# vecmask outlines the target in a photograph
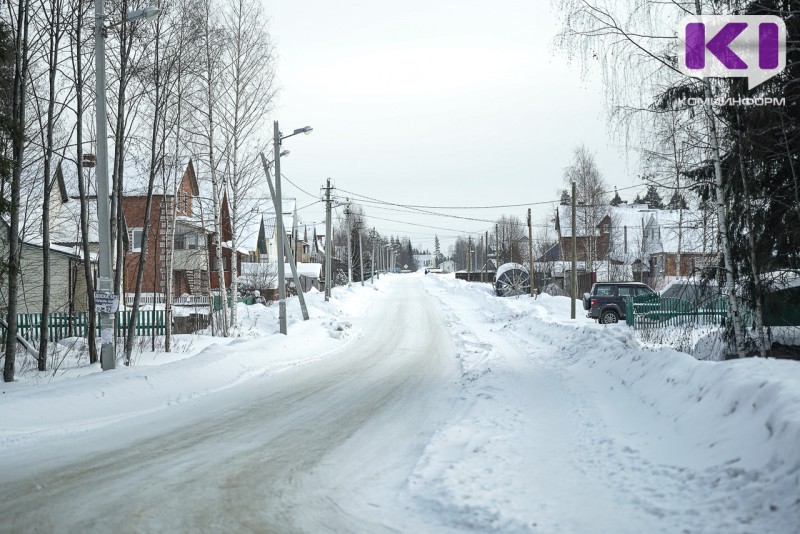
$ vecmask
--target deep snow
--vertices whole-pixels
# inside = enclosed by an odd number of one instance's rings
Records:
[[[141,421],[198,398],[232,391],[256,376],[282,381],[302,367],[319,365],[371,329],[370,309],[400,280],[416,276],[441,308],[460,370],[455,409],[433,435],[409,473],[395,473],[393,487],[383,487],[380,496],[395,498],[397,506],[384,506],[374,512],[386,526],[405,532],[460,532],[464,530],[518,532],[798,532],[800,516],[800,369],[796,362],[758,359],[706,363],[670,349],[652,349],[639,343],[625,325],[601,326],[583,317],[569,320],[569,301],[566,297],[496,298],[488,285],[457,281],[450,275],[385,275],[374,285],[337,288],[330,304],[319,293],[308,295],[311,321],[302,322],[296,299],[289,299],[289,337],[277,334],[277,307],[241,306],[239,337],[178,336],[179,353],[138,353],[134,366],[103,373],[98,366],[68,357],[55,374],[24,373],[16,383],[1,385],[0,470],[32,445],[58,444],[65,435],[88,434],[124,420]],[[355,509],[369,516],[369,507]]]

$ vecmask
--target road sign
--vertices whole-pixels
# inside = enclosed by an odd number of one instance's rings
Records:
[[[119,307],[119,296],[111,293],[101,293],[95,292],[95,311],[98,313],[116,313]]]

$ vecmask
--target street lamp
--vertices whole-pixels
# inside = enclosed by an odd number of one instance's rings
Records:
[[[95,301],[96,311],[100,311],[101,341],[101,366],[104,371],[116,368],[113,344],[114,315],[118,306],[118,300],[111,296],[113,292],[112,283],[112,272],[108,170],[107,132],[106,128],[107,114],[106,108],[105,43],[107,28],[127,22],[143,19],[152,19],[160,13],[160,9],[149,7],[131,12],[124,20],[109,26],[105,25],[104,0],[95,0],[95,54],[96,76],[96,107],[97,170],[96,174],[97,186],[97,208],[99,244],[98,265],[99,274]]]
[[[278,121],[274,121],[274,138],[273,136],[275,160],[274,162],[275,168],[276,220],[278,228],[277,244],[278,250],[278,280],[279,302],[279,318],[280,332],[285,335],[287,331],[286,306],[285,281],[285,268],[283,259],[284,249],[284,241],[286,237],[285,230],[283,226],[283,219],[281,185],[280,157],[284,155],[288,155],[288,150],[285,154],[280,151],[282,140],[300,134],[309,134],[314,130],[309,125],[302,128],[296,129],[290,134],[283,136],[281,134]]]

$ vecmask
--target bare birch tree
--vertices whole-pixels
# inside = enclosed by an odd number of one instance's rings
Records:
[[[263,190],[263,176],[259,169],[258,130],[271,107],[275,93],[274,82],[274,60],[273,49],[267,27],[267,21],[260,4],[255,0],[230,0],[224,22],[227,42],[224,53],[227,74],[222,81],[223,97],[220,109],[220,124],[224,142],[225,174],[229,193],[232,234],[231,275],[231,293],[235,299],[238,294],[238,246],[245,224],[244,217],[259,215],[252,209],[258,191]],[[230,311],[230,324],[235,327],[237,306],[234,301]]]
[[[199,89],[198,94],[200,100],[195,109],[198,129],[199,143],[205,156],[207,168],[212,188],[212,205],[214,228],[215,265],[211,267],[217,271],[219,282],[219,291],[222,306],[221,321],[221,330],[224,337],[229,336],[227,298],[227,293],[225,285],[225,265],[223,261],[223,250],[221,211],[221,206],[225,188],[224,175],[219,168],[220,163],[218,153],[219,131],[219,99],[221,91],[220,85],[224,70],[222,60],[222,52],[224,45],[224,34],[210,0],[204,0],[199,7],[200,11],[200,43],[202,63],[198,78]]]

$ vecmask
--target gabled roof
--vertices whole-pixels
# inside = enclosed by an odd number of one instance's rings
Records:
[[[74,247],[62,246],[51,242],[50,248],[51,252],[68,256],[72,258],[79,259],[83,256],[75,252]],[[31,246],[42,249],[44,248],[41,234],[37,236],[29,237],[20,241],[23,246]],[[7,240],[11,233],[11,226],[4,218],[0,217],[0,238]]]
[[[716,253],[715,228],[704,228],[702,213],[698,210],[660,210],[653,212],[646,224],[646,230],[655,229],[655,238],[649,238],[647,251],[651,254],[658,253],[674,254],[678,252],[679,244],[681,253],[703,253],[712,254]]]

